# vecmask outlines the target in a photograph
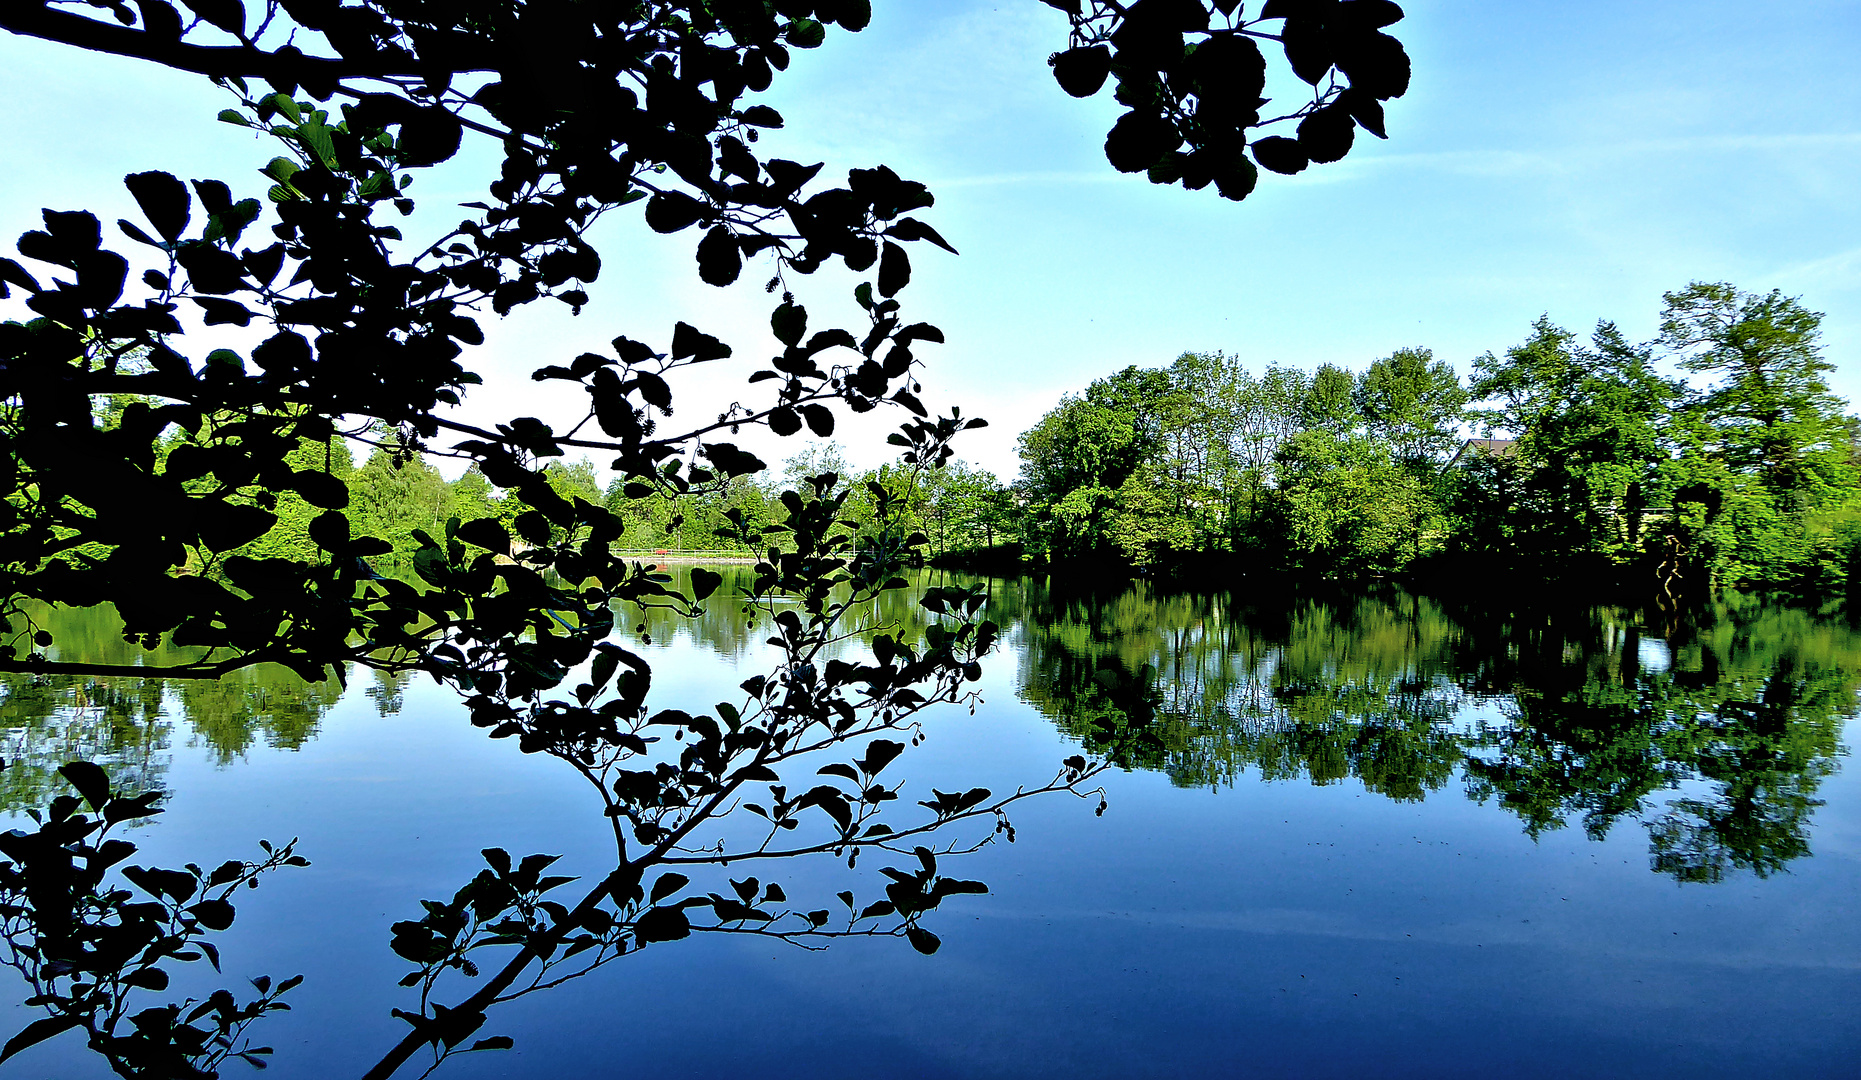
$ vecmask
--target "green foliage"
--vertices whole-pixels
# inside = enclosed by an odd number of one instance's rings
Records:
[[[1493,403],[1476,414],[1487,430],[1502,429],[1518,438],[1513,451],[1458,476],[1456,508],[1467,540],[1456,547],[1490,553],[1496,549],[1507,557],[1552,574],[1586,566],[1589,557],[1633,560],[1641,552],[1649,508],[1672,504],[1675,415],[1685,388],[1652,372],[1649,350],[1627,344],[1611,323],[1600,324],[1588,346],[1541,316],[1527,341],[1507,351],[1503,359],[1488,353],[1476,359],[1472,396]],[[1504,524],[1489,519],[1492,513],[1506,517]]]
[[[1660,340],[1651,345],[1631,346],[1610,323],[1600,324],[1588,347],[1544,319],[1502,360],[1489,354],[1476,361],[1475,396],[1494,402],[1481,419],[1518,437],[1517,452],[1479,463],[1455,479],[1456,547],[1493,554],[1537,572],[1555,572],[1590,559],[1632,568],[1670,593],[1713,585],[1760,586],[1825,597],[1844,588],[1861,504],[1861,482],[1852,464],[1852,423],[1822,377],[1828,366],[1817,349],[1820,316],[1775,292],[1759,297],[1722,284],[1697,284],[1667,295]],[[1651,365],[1662,354],[1690,372],[1720,377],[1702,390],[1656,375]]]
[[[1437,509],[1428,481],[1398,464],[1386,446],[1359,436],[1338,437],[1323,429],[1301,433],[1282,448],[1275,466],[1278,482],[1267,512],[1270,534],[1286,542],[1288,564],[1309,574],[1358,576],[1393,572],[1440,544],[1434,521]]]
[[[960,461],[953,461],[942,469],[926,474],[923,530],[929,537],[933,557],[990,552],[1012,536],[1015,508],[1011,491],[990,472],[972,467]]]
[[[322,561],[323,554],[310,534],[310,523],[328,508],[313,504],[295,490],[277,493],[270,508],[278,520],[266,533],[238,550],[236,554],[259,559],[275,558],[298,562]],[[352,452],[346,441],[331,439],[322,442],[302,441],[285,458],[294,471],[321,473],[348,484],[352,508],[357,494]]]
[[[1090,556],[1106,550],[1114,493],[1160,445],[1163,427],[1153,403],[1169,392],[1165,373],[1131,367],[1089,386],[1083,396],[1065,399],[1019,439],[1023,483],[1028,503],[1026,529],[1036,549],[1058,558]]]
[[[1661,341],[1688,371],[1717,379],[1692,406],[1711,431],[1710,451],[1723,458],[1734,472],[1756,472],[1787,509],[1800,509],[1827,497],[1827,488],[1853,482],[1844,472],[1849,448],[1841,401],[1831,392],[1823,375],[1835,367],[1821,358],[1819,346],[1821,316],[1777,291],[1758,297],[1723,283],[1695,283],[1686,289],[1665,295]]]
[[[46,805],[64,789],[57,770],[68,762],[82,760],[103,767],[115,788],[128,796],[163,791],[170,731],[159,680],[108,680],[70,676],[33,677],[8,673],[0,678],[0,731],[4,731],[6,769],[0,771],[0,812],[15,816]]]
[[[1016,527],[1031,554],[1051,560],[1094,559],[1168,568],[1211,553],[1248,557],[1248,563],[1314,577],[1400,573],[1437,554],[1495,573],[1625,583],[1670,595],[1724,585],[1771,588],[1814,598],[1850,592],[1851,568],[1861,566],[1861,424],[1829,390],[1818,345],[1820,316],[1776,292],[1759,297],[1722,284],[1698,284],[1667,296],[1660,340],[1636,345],[1605,321],[1585,341],[1541,316],[1520,345],[1476,358],[1470,387],[1425,349],[1402,349],[1371,363],[1361,376],[1329,363],[1310,375],[1271,366],[1257,378],[1225,354],[1184,354],[1167,369],[1129,368],[1060,403],[1022,437]],[[1719,381],[1699,388],[1656,371],[1663,359]],[[1462,440],[1469,422],[1502,439]]]
[[[1301,409],[1302,426],[1307,430],[1342,436],[1354,431],[1362,419],[1356,399],[1356,379],[1350,371],[1332,364],[1323,364],[1314,374]]]
[[[1419,470],[1443,464],[1459,441],[1459,431],[1469,394],[1450,364],[1434,360],[1429,349],[1405,348],[1372,363],[1355,385],[1355,403],[1370,437],[1389,445],[1395,459]]]
[[[408,559],[424,545],[415,532],[434,535],[452,514],[449,485],[430,461],[398,443],[377,446],[349,479],[350,503],[345,512],[353,535],[372,536],[388,542],[393,557]]]
[[[465,521],[487,518],[504,519],[506,507],[482,471],[475,465],[466,470],[458,479],[452,482],[448,504],[451,513]]]
[[[1166,370],[1128,369],[1061,403],[1022,438],[1022,532],[1030,549],[1053,559],[1094,558],[1168,567],[1186,557],[1214,552],[1250,554],[1272,566],[1318,574],[1389,572],[1440,546],[1435,458],[1458,420],[1465,393],[1452,369],[1410,349],[1374,366],[1374,382],[1329,364],[1313,375],[1271,366],[1257,378],[1226,354],[1183,354]]]

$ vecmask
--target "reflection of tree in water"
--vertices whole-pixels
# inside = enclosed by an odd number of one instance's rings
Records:
[[[168,763],[172,718],[184,717],[196,741],[210,747],[222,764],[239,757],[259,740],[272,747],[296,749],[315,736],[324,714],[342,695],[338,682],[307,683],[286,669],[268,666],[245,670],[219,681],[0,675],[0,754],[10,765],[0,776],[0,812],[45,804],[51,792],[65,790],[54,774],[57,767],[75,759],[103,765],[117,789],[133,794],[159,788]],[[119,620],[109,607],[82,609],[34,607],[30,612],[35,624],[51,629],[64,651],[96,663],[168,665],[195,659],[200,651],[175,648],[164,642],[151,652],[121,638]]]
[[[625,613],[627,619],[619,624],[617,637],[632,647],[645,643],[665,645],[685,638],[734,662],[744,661],[752,650],[763,645],[771,633],[769,609],[760,608],[750,613],[739,599],[742,591],[755,579],[750,565],[723,565],[712,568],[723,577],[722,584],[697,618],[681,618],[668,608],[649,609],[643,614],[630,606]],[[902,626],[917,634],[926,624],[926,613],[918,605],[919,589],[886,591],[875,602],[849,618],[843,626],[849,639],[868,642],[879,633],[896,633]],[[913,581],[920,588],[976,580],[936,570],[924,570]],[[690,566],[680,565],[667,568],[673,588],[690,591]],[[997,621],[1008,626],[1008,620],[997,617]]]
[[[370,684],[365,688],[364,693],[374,705],[379,716],[384,717],[396,714],[404,707],[404,693],[413,676],[408,672],[392,672],[375,670]]]
[[[1593,839],[1627,816],[1649,829],[1654,868],[1684,881],[1715,881],[1740,868],[1765,876],[1806,853],[1815,790],[1834,770],[1842,721],[1853,715],[1861,675],[1861,639],[1805,612],[1734,600],[1665,630],[1673,662],[1643,666],[1644,634],[1631,613],[1613,609],[1504,609],[1457,607],[1395,592],[1341,599],[1162,593],[1145,583],[1106,593],[1063,592],[1031,580],[998,589],[1000,614],[1019,624],[1022,696],[1071,735],[1126,767],[1160,770],[1184,787],[1232,784],[1250,766],[1265,780],[1304,777],[1320,785],[1351,777],[1394,800],[1419,799],[1460,775],[1469,796],[1516,813],[1534,838],[1578,818]]]
[[[1861,646],[1850,631],[1802,612],[1744,602],[1722,605],[1701,620],[1669,627],[1672,667],[1648,671],[1641,666],[1642,635],[1616,613],[1601,613],[1563,634],[1524,635],[1507,657],[1516,685],[1503,723],[1482,726],[1479,750],[1467,763],[1470,795],[1495,798],[1522,819],[1533,836],[1580,815],[1587,834],[1599,838],[1624,816],[1647,823],[1655,868],[1684,881],[1716,882],[1739,868],[1764,876],[1809,853],[1808,828],[1820,780],[1835,772],[1842,721],[1855,714],[1856,691],[1861,682]],[[1660,806],[1651,797],[1660,790],[1676,790],[1678,796]]]
[[[1431,666],[1414,667],[1418,645],[1426,658],[1442,651],[1441,641],[1414,639],[1436,625],[1398,618],[1386,605],[1365,599],[1349,609],[1319,605],[1253,604],[1226,594],[1164,594],[1141,582],[1116,596],[1057,593],[1031,582],[1019,585],[1023,696],[1067,731],[1126,767],[1156,769],[1185,786],[1232,784],[1250,765],[1268,780],[1305,776],[1320,784],[1352,776],[1394,799],[1416,799],[1451,780],[1460,757],[1459,743],[1444,725],[1453,715],[1461,694]]]
[[[0,814],[15,814],[43,805],[69,787],[55,775],[58,767],[72,760],[87,760],[103,766],[117,788],[133,796],[161,789],[168,762],[169,726],[162,712],[162,688],[159,680],[103,680],[66,676],[37,677],[11,674],[0,675],[0,756],[8,765],[0,774]]]
[[[172,718],[184,718],[195,744],[209,747],[220,764],[230,763],[256,745],[297,750],[317,735],[324,716],[342,696],[343,686],[334,680],[309,684],[286,669],[269,665],[244,670],[217,681],[0,675],[0,756],[10,764],[0,775],[0,814],[43,804],[67,787],[54,776],[58,766],[79,758],[104,766],[116,788],[131,795],[159,787],[168,763]],[[52,630],[63,653],[97,663],[171,665],[198,658],[200,650],[178,649],[164,642],[151,652],[121,638],[120,622],[110,608],[73,609],[32,607],[33,623]],[[678,620],[669,612],[650,612],[641,626],[626,628],[636,640],[642,632],[658,644],[685,636],[726,656],[741,658],[769,635],[766,613],[753,625],[731,596],[751,579],[750,567],[721,567],[727,583],[698,620]],[[923,627],[923,614],[912,595],[896,590],[849,628],[861,639],[902,626]],[[411,674],[371,672],[362,692],[382,717],[401,711]],[[690,570],[682,566],[673,571],[682,580]]]
[[[324,714],[342,697],[343,687],[333,679],[310,684],[286,669],[264,666],[244,670],[214,682],[176,682],[174,689],[183,712],[198,741],[211,748],[222,765],[231,762],[260,740],[273,749],[299,749],[317,734]]]

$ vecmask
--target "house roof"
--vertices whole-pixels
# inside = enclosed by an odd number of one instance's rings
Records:
[[[1497,458],[1511,458],[1517,456],[1519,439],[1496,439],[1466,439],[1448,464],[1450,468],[1460,463],[1469,452]]]

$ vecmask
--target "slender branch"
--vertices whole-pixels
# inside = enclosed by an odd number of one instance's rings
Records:
[[[956,822],[974,818],[995,815],[1010,805],[1035,796],[1069,790],[1083,798],[1097,792],[1080,792],[1076,785],[1102,770],[1085,772],[1077,779],[1070,781],[1057,780],[1037,789],[1021,790],[994,803],[937,819],[922,825],[872,837],[848,837],[800,848],[735,852],[727,855],[673,856],[658,860],[664,865],[701,865],[763,859],[789,859],[826,853],[838,848],[873,847],[896,850],[890,846],[905,838],[936,832]]]
[[[94,51],[149,61],[175,69],[216,77],[290,78],[300,82],[306,77],[328,81],[349,78],[419,77],[421,73],[384,64],[300,55],[280,55],[250,46],[201,46],[27,2],[10,3],[0,17],[1,30]],[[454,71],[491,71],[497,68],[486,59],[481,66],[456,66]]]
[[[454,1008],[452,1012],[480,1012],[496,1002],[499,997],[534,960],[547,954],[538,946],[545,946],[551,951],[605,899],[626,870],[646,868],[664,861],[665,854],[704,821],[710,819],[744,781],[738,779],[726,783],[686,822],[637,859],[624,863],[587,894],[565,918],[556,921],[551,931],[539,942],[526,943],[518,954],[473,994]],[[430,1044],[430,1037],[415,1028],[364,1075],[363,1080],[387,1080],[422,1046]]]

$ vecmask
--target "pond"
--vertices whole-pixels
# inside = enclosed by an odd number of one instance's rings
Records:
[[[988,582],[1005,645],[984,671],[977,710],[946,709],[902,761],[907,792],[1039,784],[1081,747],[1120,766],[1103,777],[1107,809],[1062,795],[1021,806],[1014,844],[991,844],[951,871],[989,882],[991,895],[954,898],[929,919],[944,947],[923,957],[899,940],[853,941],[816,953],[761,939],[703,936],[642,951],[573,984],[502,1007],[483,1032],[512,1035],[516,1049],[448,1061],[442,1076],[866,1077],[1439,1076],[1852,1076],[1861,1051],[1861,784],[1847,765],[1861,685],[1861,634],[1843,618],[1736,598],[1679,618],[1582,604],[1452,603],[1392,590],[1325,596],[1168,592],[1143,582],[1082,591],[1035,578]],[[355,672],[347,689],[260,670],[215,684],[5,678],[0,809],[16,814],[57,785],[49,770],[78,755],[106,765],[122,784],[167,792],[167,813],[132,835],[150,864],[212,863],[295,837],[311,867],[277,872],[246,898],[222,945],[228,983],[262,973],[307,977],[256,1035],[277,1049],[271,1077],[357,1076],[404,1032],[388,927],[472,877],[484,846],[563,855],[564,873],[600,873],[606,833],[592,793],[558,761],[527,757],[471,728],[452,696],[426,682]],[[771,655],[733,605],[716,600],[700,620],[650,619],[630,636],[652,662],[659,705],[707,709]],[[69,1034],[31,1048],[5,1066],[8,1076],[78,1078],[108,1075]],[[847,887],[872,891],[871,867],[825,862],[782,870],[798,907]],[[103,613],[78,612],[56,629],[69,659],[129,656]],[[904,597],[872,615],[873,626],[914,618]],[[18,1005],[0,1019],[11,1033],[36,1015]]]

